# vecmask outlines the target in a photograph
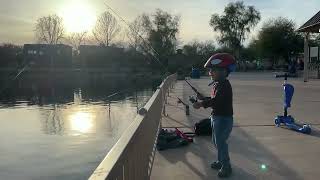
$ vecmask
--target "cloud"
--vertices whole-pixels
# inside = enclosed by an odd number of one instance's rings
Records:
[[[26,41],[28,42],[32,41],[33,31],[33,25],[32,21],[27,20],[17,17],[0,14],[0,24],[2,28],[0,28],[0,42],[10,42],[22,44]]]

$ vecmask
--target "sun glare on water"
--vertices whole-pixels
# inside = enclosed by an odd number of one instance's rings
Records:
[[[70,116],[71,126],[72,130],[74,130],[78,131],[82,133],[86,133],[92,128],[93,124],[93,118],[91,114],[86,112],[76,112]]]
[[[87,31],[88,32],[92,30],[95,24],[96,20],[96,15],[94,11],[90,6],[89,4],[83,1],[79,0],[75,0],[71,1],[67,1],[69,2],[65,5],[63,7],[60,11],[60,16],[62,16],[66,30],[69,33],[74,33]]]

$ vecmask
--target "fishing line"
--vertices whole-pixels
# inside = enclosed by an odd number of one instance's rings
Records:
[[[13,77],[10,81],[9,79],[8,83],[4,86],[5,87],[0,90],[0,95],[2,95],[2,94],[6,89],[10,87],[10,83],[11,83],[18,79],[23,72],[25,72],[25,71],[27,68],[29,64],[27,64],[19,71],[18,72],[14,77],[14,79]]]
[[[150,43],[151,42],[146,41],[139,33],[135,31],[125,19],[111,7],[105,2],[105,6],[113,12],[113,14],[115,14],[130,30],[142,40],[144,44],[147,44],[147,47],[153,51],[153,53],[154,53],[158,56],[160,56],[160,54],[154,49]],[[162,67],[166,74],[168,72],[168,68],[165,66],[164,65],[159,59],[159,58],[154,55],[155,54],[150,53],[154,58]]]
[[[109,95],[108,94],[106,98],[108,99],[117,95],[121,94],[125,92],[129,92],[131,90],[135,88],[130,88],[126,89],[123,90],[119,91],[118,91]]]
[[[117,17],[128,27],[130,31],[134,33],[135,35],[141,39],[143,43],[142,48],[143,48],[148,51],[152,51],[148,53],[153,57],[153,58],[161,67],[163,71],[163,75],[165,75],[169,72],[167,67],[163,64],[157,56],[161,56],[160,55],[152,46],[152,45],[135,30],[132,27],[123,17],[110,6],[105,2],[105,6]],[[124,92],[132,89],[133,88],[128,88],[130,89],[127,89],[113,93],[107,96],[107,100],[108,99]],[[164,77],[161,78],[164,79]]]

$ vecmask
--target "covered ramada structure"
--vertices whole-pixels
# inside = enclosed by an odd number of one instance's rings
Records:
[[[304,24],[296,31],[301,32],[305,33],[304,34],[304,69],[303,78],[304,82],[307,82],[309,78],[309,74],[310,66],[309,61],[310,63],[310,53],[309,42],[310,34],[313,33],[320,33],[320,11],[316,14]]]

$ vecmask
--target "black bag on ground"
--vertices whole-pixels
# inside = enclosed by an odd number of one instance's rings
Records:
[[[196,135],[201,136],[201,135],[203,136],[207,136],[212,135],[211,119],[209,118],[205,118],[207,119],[203,119],[196,123],[195,123],[194,127],[194,131]]]
[[[159,133],[157,141],[157,145],[156,146],[158,151],[174,148],[176,148],[187,145],[190,143],[187,140],[182,138],[173,131],[169,131],[164,129],[161,129]]]

